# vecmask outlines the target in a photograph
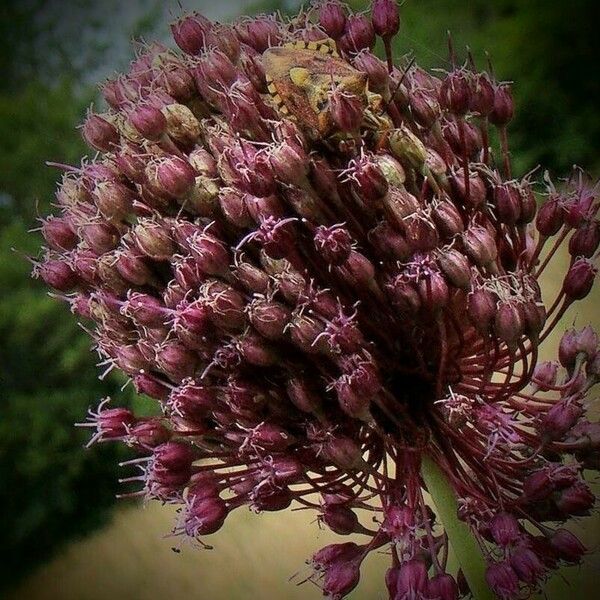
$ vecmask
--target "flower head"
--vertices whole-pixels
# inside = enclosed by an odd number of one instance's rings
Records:
[[[141,456],[126,464],[141,471],[122,481],[138,485],[128,493],[181,505],[176,534],[198,539],[217,531],[231,512],[245,505],[256,511],[282,510],[294,503],[317,510],[320,521],[340,535],[363,535],[367,541],[330,545],[314,555],[312,577],[330,598],[342,598],[359,583],[361,562],[373,550],[389,548],[392,564],[385,577],[391,598],[456,599],[466,587],[445,569],[449,541],[425,499],[420,467],[425,453],[441,467],[460,502],[459,516],[468,524],[486,556],[488,584],[500,598],[512,599],[538,586],[551,568],[580,560],[586,549],[562,524],[593,509],[595,497],[583,478],[582,467],[599,468],[600,432],[587,418],[586,392],[600,380],[598,337],[590,327],[564,333],[556,362],[538,363],[539,348],[571,305],[588,295],[594,283],[600,232],[596,191],[578,171],[557,188],[547,181],[547,198],[538,211],[530,177],[514,179],[505,134],[514,109],[509,87],[485,73],[457,67],[441,78],[412,65],[394,65],[390,42],[400,26],[396,2],[376,0],[372,15],[350,14],[338,1],[326,0],[318,9],[288,21],[268,16],[241,19],[230,28],[194,14],[181,17],[171,29],[182,53],[151,45],[133,62],[131,71],[104,86],[108,112],[87,114],[82,135],[99,154],[93,161],[68,170],[56,194],[61,213],[42,223],[47,247],[33,271],[71,303],[72,310],[87,321],[103,365],[123,370],[139,392],[157,400],[163,415],[146,419],[102,402],[84,425],[95,428],[92,441],[118,440],[132,446]],[[572,256],[557,298],[548,301],[540,289],[541,276],[563,241]],[[378,34],[385,42],[387,64],[370,53]],[[488,147],[489,124],[500,129],[501,149]]]

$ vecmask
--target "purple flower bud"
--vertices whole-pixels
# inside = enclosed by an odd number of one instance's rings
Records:
[[[133,201],[135,197],[132,191],[125,185],[117,181],[101,181],[94,186],[92,193],[95,202],[101,214],[108,219],[116,221],[124,220],[131,214]]]
[[[594,282],[597,270],[593,263],[588,258],[579,258],[571,266],[564,279],[562,289],[568,301],[580,300],[586,297],[590,292]]]
[[[497,297],[490,291],[483,288],[479,288],[472,291],[468,297],[467,313],[472,323],[477,330],[482,333],[487,333],[491,329],[497,310]]]
[[[169,441],[172,433],[163,425],[159,419],[151,418],[139,420],[134,426],[129,429],[128,443],[146,449],[155,447]]]
[[[292,501],[292,496],[287,488],[278,488],[272,489],[268,487],[262,487],[252,493],[252,509],[258,512],[265,511],[278,511],[283,510],[289,507]]]
[[[132,412],[128,409],[119,407],[113,408],[105,408],[111,398],[104,398],[100,403],[95,413],[90,410],[88,418],[88,423],[79,424],[79,426],[96,426],[96,432],[88,444],[89,445],[97,441],[123,439],[127,434],[129,427],[135,424],[136,420]]]
[[[90,146],[99,151],[104,152],[108,152],[114,149],[119,143],[119,135],[117,130],[114,125],[100,115],[88,112],[86,119],[82,128],[82,132],[84,139]]]
[[[471,266],[467,258],[461,253],[453,249],[444,249],[439,254],[437,258],[438,263],[442,271],[452,285],[459,288],[468,290],[471,285]]]
[[[265,93],[268,91],[265,71],[261,58],[261,54],[246,44],[241,47],[240,65],[246,75],[256,90],[261,93]]]
[[[365,155],[359,159],[351,161],[348,173],[353,183],[353,187],[360,198],[365,200],[370,203],[376,203],[385,196],[388,190],[388,182],[380,165],[375,161],[373,156]]]
[[[458,585],[453,577],[446,573],[440,573],[429,579],[427,587],[427,597],[433,600],[458,600],[459,596],[459,589]]]
[[[463,134],[461,134],[461,127],[457,121],[462,117],[447,117],[443,119],[442,128],[444,137],[454,152],[459,155],[465,154],[469,157],[474,157],[477,152],[482,149],[482,140],[480,130],[474,125],[467,120],[462,121]]]
[[[227,55],[220,51],[213,48],[202,54],[194,63],[191,73],[201,94],[210,101],[216,103],[222,102],[222,96],[217,93],[214,89],[228,89],[235,81],[238,75],[238,71]]]
[[[249,291],[260,294],[265,294],[269,289],[270,278],[264,271],[248,262],[242,261],[237,262],[233,272],[236,279],[239,283]]]
[[[341,225],[335,225],[330,227],[322,226],[317,227],[314,238],[315,247],[327,263],[333,265],[342,265],[348,258],[352,249],[352,239],[350,233]]]
[[[201,288],[200,293],[203,301],[211,310],[210,314],[212,321],[216,327],[229,331],[240,331],[246,323],[244,298],[239,292],[232,287],[218,280],[209,280]]]
[[[322,519],[332,531],[340,535],[349,535],[356,532],[359,527],[359,522],[356,513],[348,507],[342,504],[331,504],[326,506],[322,515]]]
[[[589,324],[576,334],[576,339],[575,341],[578,354],[584,355],[587,360],[591,359],[598,353],[599,336]]]
[[[340,39],[339,42],[344,52],[348,54],[355,54],[366,48],[371,50],[375,43],[375,33],[371,22],[367,16],[362,14],[353,14],[347,18],[343,35]]]
[[[315,413],[320,411],[322,406],[322,399],[310,385],[306,379],[299,377],[293,377],[286,382],[286,390],[289,398],[293,405],[301,411],[307,413]]]
[[[191,467],[194,460],[194,453],[189,444],[181,442],[169,441],[154,448],[153,455],[153,459],[154,463],[153,468],[154,474],[171,482],[175,485],[183,485],[189,481],[191,474]],[[174,483],[176,479],[179,483]]]
[[[412,252],[405,238],[392,227],[388,221],[382,221],[374,228],[369,231],[367,235],[368,239],[374,247],[382,256],[386,256],[404,261],[408,259]]]
[[[599,247],[600,243],[600,221],[594,220],[585,223],[576,230],[569,241],[569,253],[574,257],[582,257],[591,258]]]
[[[497,544],[503,547],[506,547],[518,541],[521,535],[519,523],[516,518],[512,514],[505,512],[500,512],[493,517],[489,525],[492,536]]]
[[[568,563],[573,564],[579,563],[586,552],[586,548],[577,537],[567,530],[561,528],[556,530],[550,539],[550,544],[552,548],[558,555],[560,559]]]
[[[396,542],[402,543],[414,536],[416,528],[415,513],[414,509],[404,505],[391,504],[385,511],[385,516],[383,524],[384,531],[389,534],[392,540]]]
[[[595,198],[593,194],[582,194],[580,190],[579,190],[574,198],[570,198],[565,201],[563,199],[563,204],[565,223],[573,228],[578,228],[583,224],[585,220],[590,220],[595,212],[592,209],[594,200]]]
[[[545,570],[543,563],[534,551],[525,545],[521,545],[511,551],[510,564],[520,580],[533,586],[544,574]]]
[[[410,104],[412,113],[418,124],[427,129],[431,128],[440,116],[440,108],[436,98],[431,95],[428,90],[420,89],[416,89],[410,93]]]
[[[220,497],[199,497],[190,492],[189,505],[184,516],[184,529],[186,534],[191,537],[196,538],[200,536],[213,534],[221,528],[228,513],[227,505]]]
[[[562,206],[557,198],[551,198],[541,205],[536,217],[536,227],[541,235],[548,237],[556,234],[564,224],[564,212]]]
[[[536,365],[533,376],[533,380],[540,390],[545,391],[556,385],[559,366],[557,362],[553,361],[544,361]]]
[[[309,168],[309,160],[307,155],[301,145],[287,141],[284,141],[272,147],[269,152],[269,158],[271,166],[276,177],[285,184],[297,185],[306,180]]]
[[[205,48],[207,41],[207,34],[211,27],[210,21],[197,13],[194,13],[184,16],[170,26],[175,41],[179,47],[186,53],[192,55],[198,54]]]
[[[197,355],[178,342],[167,342],[156,351],[156,359],[157,365],[169,378],[178,383],[187,377],[193,376],[198,364]]]
[[[251,365],[266,367],[274,365],[277,361],[277,355],[274,348],[262,337],[256,333],[251,331],[246,331],[237,341],[237,347],[242,358]]]
[[[360,555],[362,548],[353,542],[331,544],[322,548],[314,554],[311,561],[314,568],[322,571],[336,562],[346,562],[354,560]]]
[[[517,575],[513,569],[507,561],[489,563],[485,576],[487,583],[497,596],[502,600],[511,600],[517,597],[519,590],[519,584]]]
[[[587,515],[594,505],[596,497],[588,485],[582,481],[579,481],[563,490],[556,502],[558,509],[566,516],[574,515],[579,516]]]
[[[487,267],[496,260],[498,254],[497,245],[487,229],[479,226],[470,226],[463,234],[462,238],[466,253],[473,261],[478,266],[483,267]]]
[[[123,314],[131,318],[137,324],[143,326],[151,326],[162,325],[166,318],[167,311],[160,301],[156,298],[147,294],[137,292],[133,292],[128,297],[121,310]]]
[[[263,422],[252,430],[250,434],[249,443],[270,452],[281,452],[286,450],[295,441],[291,434],[281,427],[273,423]]]
[[[433,222],[419,213],[405,219],[405,236],[410,248],[415,252],[425,253],[434,249],[439,245],[439,234]]]
[[[524,314],[521,305],[515,301],[499,302],[497,313],[495,317],[494,328],[495,332],[499,339],[505,342],[510,348],[514,348],[524,332],[525,325],[524,320]]]
[[[355,561],[350,561],[346,562],[340,561],[336,561],[326,569],[323,584],[323,593],[329,598],[333,600],[341,599],[349,593],[358,585],[360,578],[359,562]]]
[[[547,467],[533,472],[523,481],[523,491],[525,496],[528,501],[534,502],[545,499],[558,487],[565,487],[574,483],[577,478],[577,472],[571,468],[558,464],[551,464]]]
[[[559,346],[559,358],[561,365],[570,370],[575,366],[578,352],[578,337],[575,328],[571,328],[566,330],[561,339]]]
[[[138,219],[138,223],[133,229],[133,233],[135,241],[140,250],[147,256],[157,261],[170,259],[175,250],[168,227],[160,221],[149,219]]]
[[[44,238],[51,248],[58,251],[65,250],[69,250],[75,247],[78,241],[77,235],[73,229],[71,221],[68,217],[51,217],[43,221],[41,231]]]
[[[520,216],[518,222],[520,224],[527,224],[532,222],[536,215],[537,211],[537,201],[535,195],[529,182],[522,182],[519,187],[520,205]]]
[[[451,239],[464,231],[464,225],[463,220],[456,206],[451,202],[444,200],[434,205],[432,212],[432,217],[437,229],[444,238]]]
[[[421,306],[421,300],[419,294],[412,283],[403,280],[402,276],[398,276],[386,284],[386,288],[393,304],[402,314],[416,314],[419,310]]]
[[[343,132],[353,132],[358,130],[363,121],[365,108],[363,100],[357,95],[342,89],[338,86],[329,93],[329,109],[333,122],[338,129]]]
[[[128,116],[129,122],[145,139],[155,141],[160,139],[166,131],[167,123],[165,116],[157,107],[147,104],[143,104],[132,109]]]
[[[216,237],[207,233],[197,234],[190,240],[190,250],[200,270],[208,275],[219,275],[226,276],[229,272],[230,257],[227,249],[223,243]]]
[[[259,298],[251,303],[248,308],[249,320],[259,333],[269,339],[275,340],[283,337],[285,331],[291,319],[291,314],[288,308],[280,302],[263,299]]]
[[[389,75],[386,64],[369,50],[364,49],[356,55],[353,62],[355,67],[360,71],[367,74],[370,91],[385,95],[390,95],[389,88],[390,86]]]
[[[552,440],[560,440],[574,425],[583,413],[583,409],[580,405],[573,401],[567,401],[563,400],[553,405],[543,416],[539,424],[540,433]]]
[[[551,545],[550,540],[544,535],[529,537],[528,542],[531,548],[536,554],[544,566],[548,568],[553,569],[557,567],[558,559],[559,558],[557,553]]]
[[[142,286],[152,283],[155,278],[150,268],[142,256],[136,251],[127,249],[117,254],[116,267],[120,275],[127,281],[135,285]]]
[[[371,17],[374,29],[377,35],[383,38],[390,38],[398,33],[400,25],[400,19],[399,8],[396,0],[374,0],[371,9]]]
[[[253,223],[261,223],[266,220],[271,219],[277,220],[282,219],[285,213],[285,209],[281,199],[278,195],[272,194],[261,197],[250,194],[244,194],[244,203],[251,218]]]
[[[363,395],[357,392],[348,376],[342,376],[333,383],[335,389],[340,407],[344,413],[354,419],[369,420],[369,416],[370,396]]]
[[[328,36],[335,40],[339,39],[344,32],[346,21],[346,17],[344,9],[341,3],[337,0],[325,0],[321,5],[319,11],[319,23]]]
[[[510,85],[506,84],[500,84],[495,87],[494,107],[488,118],[491,123],[497,126],[502,127],[508,124],[512,118],[514,113],[514,102],[512,96]]]
[[[173,389],[169,396],[167,404],[170,410],[183,417],[192,420],[198,419],[203,417],[217,407],[217,398],[215,390],[210,387],[196,383],[193,379],[185,379],[181,385]]]
[[[356,469],[362,461],[361,450],[354,440],[348,437],[339,435],[335,436],[331,435],[322,448],[322,453],[325,458],[340,468],[350,470]]]
[[[469,108],[470,98],[470,89],[468,77],[465,71],[461,70],[454,70],[447,75],[442,82],[439,92],[439,101],[441,106],[450,112],[455,115],[462,115],[466,114]]]
[[[470,109],[474,112],[478,113],[483,116],[487,116],[494,110],[495,91],[494,86],[490,80],[487,73],[479,73],[471,78]]]
[[[144,373],[135,376],[133,380],[136,391],[139,393],[145,394],[157,400],[165,400],[169,393],[169,389],[157,378],[151,375]]]
[[[500,222],[510,225],[514,225],[521,218],[521,198],[519,189],[515,183],[508,182],[495,186],[494,191],[494,199],[498,218]]]
[[[279,26],[276,20],[271,16],[262,15],[252,19],[248,19],[246,26],[247,35],[245,42],[252,47],[259,53],[263,53],[267,48],[278,45],[281,39],[282,34]]]
[[[76,273],[68,263],[63,260],[48,258],[34,267],[33,272],[35,276],[39,276],[46,284],[55,289],[64,292],[70,291],[78,284],[78,278]]]
[[[162,195],[175,198],[180,198],[190,191],[195,182],[196,173],[188,161],[176,156],[168,156],[160,159],[147,167],[147,171],[154,171],[154,175],[148,178],[154,183],[156,191]]]
[[[244,200],[244,195],[237,189],[229,187],[222,187],[219,191],[218,199],[221,210],[227,221],[236,227],[241,228],[251,227],[255,221],[251,216]]]
[[[444,276],[438,271],[433,271],[419,281],[418,289],[421,300],[424,307],[431,311],[437,311],[443,309],[448,304],[450,297],[450,292]]]
[[[396,582],[396,598],[414,598],[425,597],[428,586],[428,581],[427,568],[424,562],[418,559],[412,559],[402,563],[399,569]]]

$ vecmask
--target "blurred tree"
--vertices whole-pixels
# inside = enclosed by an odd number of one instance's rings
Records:
[[[119,392],[123,379],[111,376],[99,382],[95,355],[91,352],[89,339],[81,333],[66,304],[46,296],[46,287],[30,278],[31,266],[24,255],[38,255],[41,236],[27,232],[35,225],[36,214],[48,214],[59,172],[44,165],[46,160],[76,164],[87,151],[75,129],[95,92],[71,63],[67,45],[76,43],[74,35],[65,37],[61,46],[39,23],[61,13],[41,13],[52,3],[33,0],[26,2],[3,2],[0,7],[0,129],[0,336],[0,510],[3,517],[0,549],[0,590],[12,584],[72,537],[84,534],[105,521],[117,494],[118,462],[126,456],[121,449],[106,445],[84,450],[90,431],[73,428],[72,423],[85,420],[87,408],[106,395],[119,395],[121,401],[143,403],[130,392]],[[141,10],[139,19],[131,21],[131,33],[140,34],[154,23],[157,14]],[[101,35],[97,44],[87,45],[87,53],[101,65],[105,46]],[[110,28],[110,23],[104,22],[102,32]]]
[[[21,254],[37,254],[40,237],[26,232],[34,223],[33,216],[37,199],[45,212],[52,197],[57,174],[44,166],[44,159],[49,156],[72,162],[82,151],[82,145],[72,130],[82,107],[73,101],[73,90],[67,83],[50,90],[32,82],[16,96],[0,95],[0,160],[3,166],[0,176],[0,282],[0,481],[0,510],[3,520],[0,566],[0,587],[10,584],[71,537],[86,532],[106,519],[106,510],[113,502],[116,491],[117,463],[123,453],[112,447],[99,447],[86,452],[83,448],[90,432],[75,429],[71,424],[83,420],[88,406],[102,396],[116,393],[122,382],[114,378],[99,382],[88,339],[82,335],[66,306],[46,296],[44,286],[29,278],[31,266]]]

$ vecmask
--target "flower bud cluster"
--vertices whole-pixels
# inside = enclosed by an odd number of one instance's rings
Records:
[[[487,74],[462,66],[442,76],[393,64],[390,42],[401,25],[396,1],[375,0],[371,14],[354,14],[336,0],[326,0],[316,9],[289,21],[269,16],[241,19],[231,25],[216,24],[196,13],[181,17],[171,28],[178,51],[157,44],[144,47],[126,74],[104,84],[105,113],[88,113],[81,132],[98,157],[66,172],[57,193],[58,214],[41,223],[46,249],[33,271],[66,299],[90,331],[103,364],[124,371],[139,393],[155,399],[163,413],[150,419],[102,402],[85,424],[95,430],[91,442],[122,441],[140,454],[126,465],[140,471],[124,479],[126,492],[181,505],[176,534],[198,539],[218,531],[232,510],[277,511],[296,503],[318,510],[321,522],[339,535],[360,535],[369,541],[329,545],[313,556],[314,578],[329,598],[342,598],[359,583],[361,562],[371,552],[386,546],[393,562],[385,578],[391,598],[455,599],[465,592],[462,582],[446,570],[448,540],[425,500],[419,468],[424,451],[446,471],[460,501],[460,513],[486,550],[488,585],[502,598],[526,597],[558,564],[578,562],[586,550],[561,524],[592,509],[596,498],[583,477],[583,467],[599,469],[600,432],[587,416],[586,392],[600,380],[599,336],[589,327],[563,335],[557,362],[537,363],[539,347],[570,305],[588,295],[594,283],[600,235],[597,192],[578,171],[558,189],[548,182],[548,197],[538,210],[531,178],[513,178],[505,131],[514,111],[509,87]],[[285,99],[271,92],[281,75],[271,69],[274,48],[294,62],[294,47],[327,38],[331,54],[316,49],[315,66],[326,60],[355,84],[342,86],[333,75],[322,90],[323,104],[304,112],[293,108],[307,98],[299,83]],[[572,256],[557,299],[542,298],[539,279],[563,240]],[[371,53],[378,35],[385,44],[387,64]],[[500,148],[490,145],[489,127],[498,128]],[[296,69],[288,84],[303,78],[303,69]]]

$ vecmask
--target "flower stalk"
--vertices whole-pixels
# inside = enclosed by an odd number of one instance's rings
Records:
[[[421,461],[421,474],[429,494],[435,506],[437,514],[449,539],[450,544],[475,600],[495,600],[495,596],[486,581],[485,574],[487,565],[481,553],[481,549],[467,524],[458,518],[458,506],[455,493],[446,476],[442,470],[428,454],[423,454]]]

